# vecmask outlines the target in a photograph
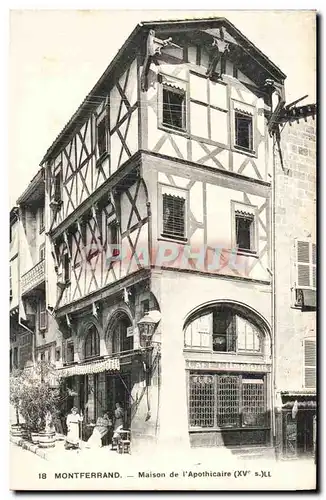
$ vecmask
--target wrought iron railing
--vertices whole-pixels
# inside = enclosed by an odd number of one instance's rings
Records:
[[[21,277],[21,281],[22,293],[25,293],[33,288],[37,286],[44,281],[45,277],[45,262],[46,261],[42,260],[39,262],[31,269]]]

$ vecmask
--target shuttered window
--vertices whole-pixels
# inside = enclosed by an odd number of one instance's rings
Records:
[[[316,388],[316,340],[304,340],[304,371],[305,369],[304,378],[304,384],[306,388]]]
[[[173,190],[163,188],[162,195],[162,236],[170,238],[183,240],[186,239],[186,202],[187,192],[182,190],[172,189]]]
[[[45,301],[41,300],[39,304],[39,329],[41,330],[45,330],[47,326],[47,317],[46,306]]]
[[[316,288],[316,244],[306,241],[300,241],[298,240],[296,244],[296,253],[297,275],[297,288]]]

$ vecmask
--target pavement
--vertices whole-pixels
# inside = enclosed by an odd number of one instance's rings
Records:
[[[54,448],[43,449],[19,437],[10,436],[10,440],[15,451],[12,457],[15,463],[11,467],[14,473],[15,481],[20,480],[25,485],[33,475],[26,467],[25,471],[25,480],[21,475],[21,463],[25,463],[27,467],[34,467],[34,478],[38,477],[41,471],[47,471],[49,477],[54,472],[74,472],[78,474],[82,471],[115,471],[120,474],[124,489],[141,489],[161,489],[158,484],[164,485],[163,481],[172,481],[174,488],[179,489],[178,483],[186,485],[186,489],[220,489],[241,490],[250,489],[273,490],[281,489],[288,490],[314,490],[316,482],[316,466],[312,459],[285,461],[277,461],[270,459],[244,459],[234,455],[227,448],[191,448],[187,450],[174,449],[143,453],[136,450],[130,454],[120,454],[112,450],[110,446],[94,449],[85,448],[86,443],[82,441],[80,450],[64,450],[64,436],[59,436]],[[141,479],[140,474],[145,473],[154,474],[158,473],[166,475],[166,479],[149,476],[151,479]],[[61,483],[57,480],[51,488],[63,489],[67,487],[67,479]],[[39,457],[30,460],[28,451]],[[208,477],[212,472],[218,472],[219,477]],[[230,474],[229,481],[221,474]],[[95,488],[102,489],[98,480]],[[23,448],[20,454],[17,447]]]

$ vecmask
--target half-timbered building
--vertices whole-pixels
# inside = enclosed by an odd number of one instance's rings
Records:
[[[45,171],[45,199],[52,264],[47,267],[48,305],[53,311],[62,337],[62,374],[76,394],[75,401],[85,412],[85,437],[88,424],[106,409],[112,410],[119,401],[125,409],[125,425],[131,426],[133,445],[157,442],[178,446],[255,446],[267,451],[271,450],[275,433],[275,360],[272,320],[273,295],[271,278],[273,274],[271,185],[274,161],[272,131],[284,104],[284,73],[226,19],[145,22],[138,25],[79,108],[41,160]],[[153,322],[152,336],[145,336],[146,331],[146,319]]]

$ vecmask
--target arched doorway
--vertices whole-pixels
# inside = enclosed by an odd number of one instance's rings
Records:
[[[124,311],[118,309],[109,322],[107,334],[107,343],[108,351],[114,356],[118,356],[120,361],[120,374],[110,373],[106,373],[106,380],[108,399],[108,408],[114,417],[114,412],[117,402],[121,405],[124,410],[124,425],[130,427],[131,409],[131,396],[132,374],[132,365],[134,341],[131,317]]]
[[[188,422],[191,443],[195,446],[215,446],[266,445],[270,443],[271,435],[271,419],[270,376],[271,368],[269,335],[267,324],[260,316],[244,305],[224,302],[203,306],[187,319],[184,330],[184,352],[186,360],[188,393]]]

